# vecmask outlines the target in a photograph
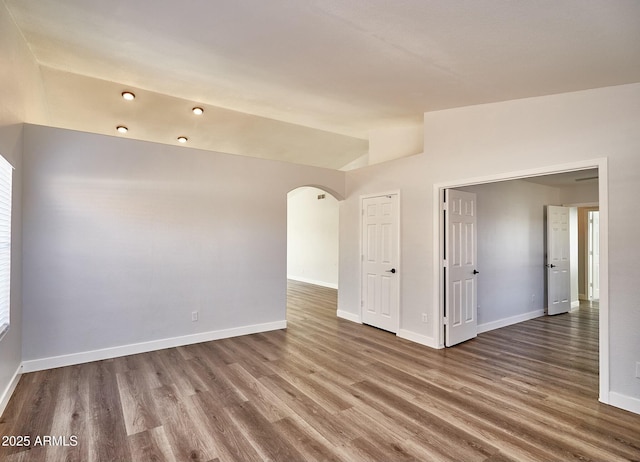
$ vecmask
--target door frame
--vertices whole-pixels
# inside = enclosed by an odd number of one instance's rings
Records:
[[[359,312],[359,322],[362,323],[364,306],[363,285],[363,244],[363,223],[364,201],[365,199],[389,195],[397,195],[398,205],[398,217],[397,230],[398,234],[397,245],[398,264],[397,265],[399,269],[397,275],[398,286],[397,295],[397,303],[398,309],[395,323],[397,327],[395,335],[401,330],[400,323],[402,307],[401,304],[401,289],[402,267],[401,243],[402,239],[402,229],[401,224],[402,220],[401,205],[401,194],[400,190],[392,190],[378,193],[362,195],[359,196],[359,251],[360,255],[359,264],[359,303],[360,307]]]
[[[479,177],[454,180],[433,184],[433,248],[438,250],[433,253],[433,306],[432,319],[437,319],[435,344],[436,348],[444,348],[444,322],[443,318],[444,302],[444,273],[443,262],[444,228],[443,210],[444,190],[454,188],[506,181],[567,172],[598,168],[599,191],[600,227],[600,282],[599,349],[599,401],[606,404],[611,404],[610,395],[610,377],[609,373],[610,359],[609,336],[609,282],[608,259],[608,181],[607,158],[600,158],[589,160],[579,161],[524,170],[501,173]]]
[[[594,293],[593,284],[596,279],[594,276],[594,268],[595,268],[592,243],[594,230],[596,228],[593,223],[592,217],[594,213],[598,213],[598,237],[600,232],[600,226],[599,221],[600,219],[599,210],[587,210],[587,244],[586,248],[587,256],[586,263],[587,271],[587,284],[586,282],[587,296],[589,301],[599,300],[600,286],[600,277],[597,278],[598,293],[598,297],[594,297]],[[599,248],[598,250],[598,276],[599,274],[599,267],[600,263]]]

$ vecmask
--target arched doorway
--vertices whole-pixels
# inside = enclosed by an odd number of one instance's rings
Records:
[[[328,289],[337,293],[338,285],[339,245],[339,199],[332,193],[323,188],[312,185],[299,187],[289,192],[287,196],[287,278],[290,286],[294,283],[299,289],[301,285],[306,285],[309,290],[318,290],[326,294]]]

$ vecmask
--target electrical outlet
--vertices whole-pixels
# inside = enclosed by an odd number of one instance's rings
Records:
[[[424,323],[428,323],[428,314],[426,313],[422,313],[422,322]]]
[[[194,322],[198,321],[198,311],[193,311],[191,314],[191,318],[192,322]]]

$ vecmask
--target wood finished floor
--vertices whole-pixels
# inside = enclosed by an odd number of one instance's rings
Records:
[[[0,435],[30,435],[32,443],[38,435],[77,436],[76,447],[0,448],[1,461],[251,461],[354,460],[381,461],[444,460],[471,461],[640,460],[640,416],[597,403],[598,377],[597,310],[581,308],[578,313],[540,318],[480,335],[477,339],[447,350],[433,350],[398,338],[389,333],[336,318],[336,291],[290,281],[289,290],[288,329],[223,340],[23,375],[0,423]]]

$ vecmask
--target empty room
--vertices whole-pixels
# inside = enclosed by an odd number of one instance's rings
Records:
[[[193,1],[1,0],[0,17],[0,461],[281,461],[314,460],[375,461],[443,460],[454,461],[640,460],[640,341],[638,216],[634,205],[640,191],[640,2],[632,0],[565,0],[549,2],[455,1]]]

